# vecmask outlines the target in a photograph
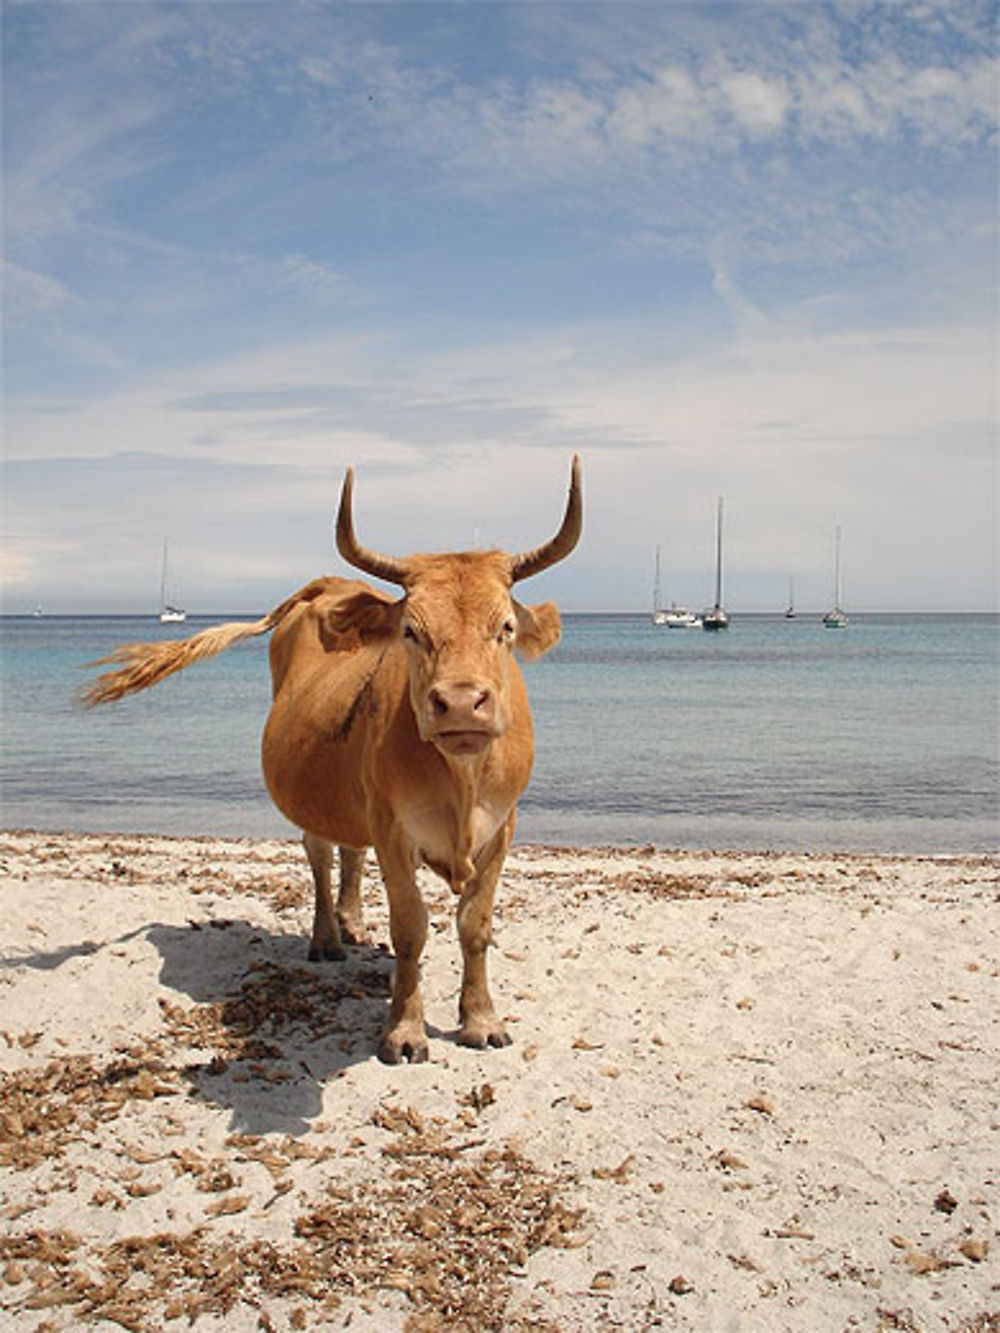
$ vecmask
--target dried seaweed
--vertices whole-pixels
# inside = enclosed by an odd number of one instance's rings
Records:
[[[382,998],[389,993],[389,975],[373,968],[332,980],[304,967],[287,968],[270,962],[258,964],[240,983],[239,988],[221,1001],[186,1007],[161,998],[160,1007],[167,1032],[177,1041],[199,1049],[213,1049],[222,1057],[264,1060],[276,1058],[282,1051],[264,1038],[281,1038],[293,1027],[310,1040],[320,1039],[335,1031],[338,1006],[348,999],[360,999],[370,995]]]
[[[201,1227],[186,1233],[128,1237],[108,1245],[87,1247],[71,1233],[32,1231],[0,1238],[0,1262],[20,1310],[68,1306],[77,1324],[106,1319],[136,1331],[204,1313],[226,1315],[239,1304],[258,1307],[263,1300],[294,1298],[316,1314],[336,1307],[346,1295],[363,1296],[390,1289],[405,1294],[413,1306],[414,1328],[445,1327],[458,1333],[486,1333],[551,1327],[510,1313],[510,1279],[539,1248],[579,1245],[583,1214],[562,1198],[569,1181],[545,1174],[513,1147],[483,1151],[471,1159],[461,1143],[442,1122],[427,1123],[409,1108],[391,1107],[383,1109],[379,1120],[394,1136],[382,1149],[393,1169],[376,1180],[334,1185],[296,1218],[293,1241],[282,1245]],[[233,1150],[278,1168],[291,1159],[267,1142],[249,1136],[232,1136]],[[202,1173],[212,1168],[187,1149],[174,1154],[179,1169]],[[222,1195],[235,1204],[213,1209],[225,1215],[249,1203],[243,1196]]]
[[[173,1072],[157,1056],[123,1057],[102,1066],[88,1056],[77,1055],[52,1060],[40,1069],[0,1073],[0,1164],[24,1170],[45,1159],[60,1155],[67,1145],[95,1126],[117,1117],[129,1103],[173,1095],[180,1090]]]

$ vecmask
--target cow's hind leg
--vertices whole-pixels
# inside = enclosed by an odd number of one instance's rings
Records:
[[[512,834],[514,821],[512,816],[482,856],[475,875],[463,892],[458,906],[457,921],[463,956],[463,974],[459,1006],[460,1026],[458,1040],[461,1044],[476,1048],[508,1046],[511,1040],[495,1011],[487,982],[487,951],[492,941],[492,926],[494,895]]]
[[[339,849],[340,871],[340,889],[336,912],[342,944],[364,944],[367,938],[364,931],[361,889],[366,851],[340,845]]]
[[[341,937],[340,927],[333,908],[331,885],[331,876],[333,861],[333,843],[305,831],[303,835],[303,842],[313,875],[315,890],[315,907],[312,934],[308,956],[311,961],[330,960],[343,960],[346,956]]]

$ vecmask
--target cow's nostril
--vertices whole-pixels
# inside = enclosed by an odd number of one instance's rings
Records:
[[[459,684],[445,684],[432,687],[428,695],[429,706],[439,723],[447,720],[450,725],[480,725],[492,722],[495,704],[492,688],[486,686]]]

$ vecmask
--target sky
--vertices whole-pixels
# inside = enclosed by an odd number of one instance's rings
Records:
[[[997,607],[998,288],[997,259],[998,4],[993,0],[816,0],[397,3],[7,1],[3,9],[4,389],[0,604],[6,612],[156,612],[164,542],[169,542],[169,596],[194,612],[261,612],[318,574],[347,572],[332,546],[332,521],[345,468],[356,467],[355,520],[361,542],[386,552],[536,546],[559,525],[573,452],[582,455],[585,533],[571,559],[518,589],[524,601],[554,599],[567,611],[648,609],[658,546],[665,598],[700,607],[713,601],[716,500],[725,496],[725,602],[731,611],[783,609],[793,579],[798,607],[825,610],[833,599],[834,530],[842,528],[843,602],[849,610],[979,610]]]

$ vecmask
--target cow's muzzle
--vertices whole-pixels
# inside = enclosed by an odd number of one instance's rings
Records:
[[[438,683],[431,688],[428,695],[429,711],[428,738],[447,754],[458,755],[479,753],[501,733],[494,691],[490,687],[476,683]]]

